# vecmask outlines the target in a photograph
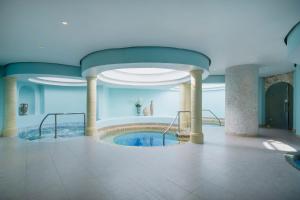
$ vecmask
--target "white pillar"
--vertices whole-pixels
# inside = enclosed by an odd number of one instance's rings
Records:
[[[96,94],[97,96],[97,81],[96,77],[87,77],[87,109],[86,113],[87,117],[86,134],[86,135],[90,136],[94,135],[97,131],[96,125],[96,121],[97,105],[96,106],[97,99]]]
[[[252,136],[257,135],[258,131],[258,67],[255,65],[244,65],[240,66],[236,66],[232,67],[226,69],[225,78],[225,132],[228,134],[233,134],[243,136]]]
[[[203,144],[202,122],[202,75],[203,71],[201,70],[194,70],[190,72],[191,76],[191,132],[190,141],[193,143],[199,144]]]
[[[14,136],[17,134],[16,117],[17,95],[16,78],[12,77],[5,77],[4,80],[4,86],[5,84],[4,93],[4,122],[3,126],[4,126],[3,132],[3,136],[5,137]]]
[[[180,110],[185,111],[191,111],[191,85],[189,81],[188,83],[184,83],[180,85]],[[190,113],[181,113],[180,120],[180,131],[184,131],[186,128],[190,128]]]

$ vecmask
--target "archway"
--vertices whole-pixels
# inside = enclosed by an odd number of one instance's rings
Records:
[[[281,82],[271,85],[266,92],[266,124],[267,126],[272,128],[287,129],[293,129],[293,86],[288,83],[284,82]]]

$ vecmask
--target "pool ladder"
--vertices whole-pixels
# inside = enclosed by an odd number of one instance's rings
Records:
[[[219,126],[222,126],[222,123],[220,118],[215,115],[217,114],[213,113],[210,109],[203,109],[202,112],[204,111],[209,112],[212,116],[213,114],[213,116],[218,122]]]
[[[178,111],[175,117],[172,122],[171,122],[169,126],[163,133],[163,146],[165,146],[165,137],[168,132],[174,124],[177,119],[178,119],[177,129],[176,136],[177,136],[177,138],[180,133],[180,128],[181,130],[180,123],[180,114],[183,113],[189,113],[190,116],[191,112],[190,111],[186,111],[184,110],[182,111]]]
[[[181,119],[180,121],[180,114],[183,113],[189,113],[190,117],[191,120],[191,113],[190,111],[181,110],[183,111],[178,111],[175,117],[168,127],[164,132],[163,130],[163,146],[165,146],[165,136],[174,124],[177,119],[178,119],[177,130],[176,135],[178,138],[178,134],[179,135],[181,130],[180,123]],[[222,122],[221,122],[220,118],[217,117],[215,113],[214,113],[209,109],[203,109],[202,112],[204,111],[208,112],[213,115],[213,116],[218,122],[219,126],[222,126]],[[189,122],[189,127],[191,127],[191,121],[190,119]]]
[[[83,115],[84,129],[84,135],[85,133],[86,122],[85,113],[48,113],[42,120],[39,126],[39,137],[41,137],[42,133],[42,126],[45,120],[50,116],[54,116],[55,124],[55,133],[54,138],[57,138],[57,116],[60,115]]]

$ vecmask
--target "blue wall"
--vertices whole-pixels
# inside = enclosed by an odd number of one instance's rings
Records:
[[[86,108],[86,87],[70,87],[52,86],[35,84],[27,82],[18,81],[17,86],[17,94],[20,94],[20,90],[25,87],[30,88],[34,91],[34,101],[31,99],[31,104],[34,108],[33,107],[34,112],[24,116],[17,115],[17,128],[36,126],[40,123],[43,117],[48,113],[52,113],[57,112],[61,113],[72,112],[85,112]],[[82,122],[82,116],[59,116],[59,122]],[[51,117],[44,122],[47,124],[55,123]],[[20,103],[27,103],[20,99],[20,96],[18,96],[18,101],[17,110]],[[28,100],[29,95],[25,94]]]
[[[171,90],[139,89],[127,89],[113,88],[109,88],[108,93],[108,100],[109,98],[108,107],[108,112],[106,117],[110,118],[111,117],[132,116],[136,115],[135,102],[139,99],[141,99],[143,105],[142,109],[150,104],[150,101],[153,100],[154,106],[154,115],[171,116],[175,116],[177,111],[179,110],[179,92],[175,90]]]
[[[204,110],[205,109],[209,109],[213,112],[220,118],[224,118],[225,114],[225,87],[224,89],[210,90],[203,90],[202,98],[203,102],[202,106]],[[203,117],[212,117],[212,115],[211,114],[207,112],[203,112]]]
[[[24,86],[20,88],[19,91],[18,96],[19,94],[18,105],[24,103],[28,104],[28,114],[35,114],[36,96],[35,92],[33,88],[29,86]]]
[[[138,99],[142,99],[143,108],[149,105],[152,99],[154,103],[154,115],[165,116],[175,116],[176,112],[180,109],[180,93],[178,88],[168,89],[144,89],[122,88],[111,88],[101,85],[97,87],[97,120],[125,116],[132,116],[136,115],[135,103]],[[34,84],[34,83],[18,81],[17,84],[18,95],[23,87],[31,88],[34,93],[34,102],[31,97],[30,100],[34,105],[33,112],[25,116],[17,115],[17,124],[18,128],[37,126],[46,114],[46,113],[61,112],[86,112],[86,87],[70,87],[54,86]],[[223,118],[224,116],[225,104],[225,89],[218,89],[216,90],[203,90],[203,108],[212,110],[218,117]],[[60,116],[58,122],[82,122],[82,116],[68,116],[66,117]],[[54,121],[53,118],[50,118],[44,122],[51,125]],[[19,103],[28,103],[18,98],[18,103],[17,107],[19,107]],[[204,116],[212,117],[209,113],[203,113]]]
[[[0,135],[1,137],[3,126],[4,110],[4,85],[3,78],[2,76],[4,75],[4,71],[3,67],[0,66]]]
[[[125,116],[131,116],[136,115],[136,109],[134,105],[136,101],[140,98],[143,104],[143,108],[149,105],[152,99],[154,103],[154,115],[169,116],[174,116],[179,109],[180,111],[180,94],[179,89],[169,89],[165,90],[153,89],[131,89],[109,88],[107,96],[104,101],[109,102],[105,104],[107,106],[105,111],[106,115],[102,116],[102,118],[107,118]],[[209,90],[204,89],[202,97],[203,99],[203,109],[209,109],[213,111],[219,118],[224,118],[225,112],[225,89]],[[212,117],[209,113],[203,111],[203,116]]]
[[[44,99],[45,113],[60,112],[85,112],[86,108],[86,88],[84,87],[70,87],[48,86],[44,86]]]
[[[109,89],[107,87],[103,86],[97,86],[97,120],[104,119],[108,117],[109,107],[109,98],[108,100],[109,94]]]
[[[296,134],[299,135],[300,135],[300,101],[300,91],[299,93],[300,87],[300,65],[297,65],[297,66],[294,72],[294,126],[296,130]]]

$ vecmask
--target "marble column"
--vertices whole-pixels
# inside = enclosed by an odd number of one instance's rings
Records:
[[[242,136],[253,136],[257,135],[258,131],[258,85],[259,81],[258,76],[258,66],[254,65],[243,65],[239,66],[234,66],[226,69],[225,76],[225,132],[228,134],[232,134]]]
[[[86,135],[88,136],[92,136],[97,133],[96,120],[97,106],[96,101],[97,103],[97,96],[96,98],[97,92],[97,78],[95,77],[87,77],[87,107],[86,114],[87,120],[86,131]]]
[[[180,85],[180,110],[183,111],[191,111],[191,85],[189,81],[188,83],[184,83]],[[190,128],[190,113],[181,113],[180,120],[180,131],[184,131],[188,128]]]
[[[194,70],[190,72],[191,76],[191,133],[190,140],[192,143],[199,144],[203,144],[202,122],[202,75],[203,71],[201,70]]]
[[[17,95],[16,78],[12,77],[5,77],[4,80],[4,106],[4,113],[3,136],[5,137],[14,136],[17,134],[16,117],[17,111],[16,113],[17,101]]]

